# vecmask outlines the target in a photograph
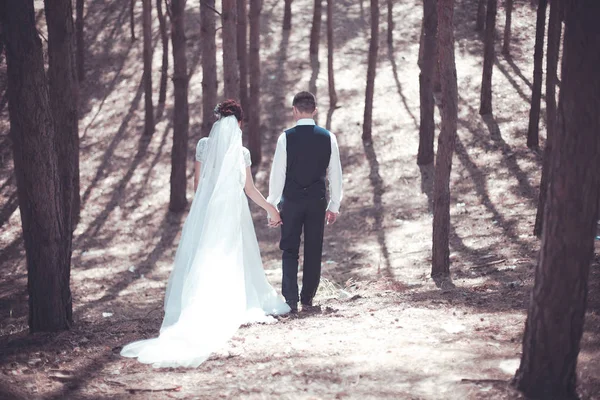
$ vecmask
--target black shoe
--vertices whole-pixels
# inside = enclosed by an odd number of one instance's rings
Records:
[[[317,305],[315,306],[306,304],[302,304],[302,312],[304,313],[313,314],[317,314],[321,313],[321,306]]]

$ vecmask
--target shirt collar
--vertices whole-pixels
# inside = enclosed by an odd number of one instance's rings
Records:
[[[314,119],[310,118],[303,118],[298,120],[296,125],[298,126],[305,125],[316,125]]]

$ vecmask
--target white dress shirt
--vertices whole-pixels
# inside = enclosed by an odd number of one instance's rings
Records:
[[[270,177],[268,202],[276,207],[281,200],[286,180],[287,160],[287,148],[286,135],[285,132],[279,136],[273,161]],[[342,171],[338,143],[334,134],[330,132],[331,146],[331,155],[329,165],[327,171],[327,178],[329,182],[330,201],[327,210],[338,214],[343,194]],[[297,121],[297,126],[302,125],[315,125],[315,121],[309,118],[307,119],[301,119]]]

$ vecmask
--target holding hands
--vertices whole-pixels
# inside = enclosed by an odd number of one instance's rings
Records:
[[[272,228],[274,228],[278,227],[282,224],[282,220],[279,212],[276,207],[272,206],[267,210],[268,214],[268,226]]]

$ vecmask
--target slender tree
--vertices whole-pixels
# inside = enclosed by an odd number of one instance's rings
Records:
[[[186,185],[187,181],[186,172],[187,148],[189,121],[188,100],[188,77],[186,52],[187,48],[185,33],[185,12],[186,0],[171,0],[172,31],[171,36],[172,41],[174,70],[173,81],[174,85],[173,134],[173,146],[171,156],[170,200],[169,209],[175,212],[180,212],[184,210],[187,204],[186,193]]]
[[[437,46],[436,42],[437,30],[437,0],[423,0],[423,9],[422,38],[420,47],[420,60],[419,64],[420,72],[419,77],[420,99],[420,115],[419,138],[419,145],[417,159],[417,164],[422,165],[427,165],[434,162],[434,138],[435,134],[434,111],[435,104],[433,95],[434,89],[434,77],[437,61]]]
[[[161,76],[159,88],[159,104],[164,104],[166,100],[166,94],[168,78],[169,49],[169,43],[168,24],[167,19],[163,11],[162,2],[164,0],[156,0],[156,4],[162,45],[162,57]]]
[[[222,37],[223,41],[223,59],[224,81],[224,97],[239,100],[240,81],[239,72],[239,66],[237,52],[237,4],[236,0],[222,0],[222,21],[223,33]]]
[[[76,72],[77,68],[75,56],[75,36],[71,0],[45,0],[45,9],[48,31],[48,68],[49,98],[54,121],[58,164],[62,187],[64,215],[73,231],[79,218],[80,197],[79,190],[79,146],[78,123],[78,82]],[[70,259],[70,245],[71,235],[65,232],[66,238],[69,242],[69,261]]]
[[[9,102],[10,134],[13,148],[14,166],[27,262],[29,305],[29,327],[31,332],[48,331],[68,330],[72,322],[72,303],[70,284],[71,224],[62,204],[64,198],[60,176],[59,157],[56,147],[57,139],[51,110],[41,41],[36,28],[33,0],[2,0],[0,4],[0,20],[6,52],[7,72],[7,90]]]
[[[457,132],[458,106],[458,95],[454,48],[453,16],[454,12],[454,0],[438,0],[437,4],[438,26],[438,50],[441,74],[442,98],[441,119],[441,130],[439,135],[434,178],[434,206],[433,229],[432,267],[431,276],[437,278],[444,278],[449,276],[449,262],[450,198],[450,176]]]
[[[310,39],[309,53],[312,71],[312,75],[309,84],[309,91],[316,95],[317,89],[316,81],[318,77],[320,66],[318,54],[319,50],[322,15],[322,0],[314,0],[313,17]]]
[[[136,0],[130,0],[130,30],[131,40],[134,41],[136,40],[135,31],[135,6]]]
[[[534,70],[531,105],[529,119],[529,123],[527,139],[527,146],[530,148],[536,148],[539,144],[539,122],[541,103],[541,94],[543,73],[542,69],[543,61],[543,52],[546,14],[547,0],[539,0],[537,12],[536,31],[536,36],[534,54]]]
[[[535,273],[535,280],[525,326],[521,363],[512,383],[529,398],[560,399],[578,399],[576,366],[585,319],[589,271],[594,252],[594,239],[598,214],[598,188],[600,184],[600,98],[600,77],[598,73],[600,40],[600,3],[595,0],[573,0],[565,3],[565,26],[562,77],[555,133],[555,146],[552,154],[550,180],[543,230],[541,250]]]
[[[334,70],[334,51],[333,28],[333,4],[334,0],[327,0],[327,23],[328,67],[329,110],[328,112],[326,124],[326,129],[331,130],[332,115],[337,106],[338,99],[335,87]]]
[[[85,80],[85,53],[84,30],[84,0],[76,0],[76,49],[78,81],[81,82]]]
[[[494,48],[495,36],[495,26],[497,10],[497,0],[488,0],[487,3],[486,22],[484,44],[484,56],[482,80],[481,91],[481,101],[479,113],[482,115],[491,114],[493,110],[492,105],[492,77],[495,54]]]
[[[394,27],[393,16],[393,0],[387,0],[387,26],[388,30],[387,35],[387,40],[388,46],[393,46],[393,31]]]
[[[479,32],[483,31],[485,26],[486,10],[486,1],[488,0],[478,0],[478,4],[476,20],[476,26],[475,30]]]
[[[262,0],[250,0],[249,19],[250,28],[249,49],[249,72],[250,76],[249,109],[249,122],[248,126],[249,138],[249,146],[253,167],[257,169],[262,160],[261,138],[262,139],[260,124],[260,86],[261,82],[260,57],[260,14],[262,6]]]
[[[217,101],[217,95],[218,85],[216,67],[216,19],[214,10],[215,8],[215,0],[200,0],[201,27],[202,67],[202,99],[203,109],[202,136],[207,137],[210,133],[211,128],[214,121],[213,111]]]
[[[283,30],[291,30],[292,10],[292,1],[294,0],[285,0],[284,3],[284,13],[283,26]]]
[[[513,0],[506,0],[505,5],[505,11],[506,15],[504,32],[503,45],[502,53],[507,56],[510,55],[511,30],[512,22]]]
[[[240,102],[244,110],[248,110],[248,59],[247,36],[247,0],[237,0],[237,53],[239,68],[239,80],[240,84],[239,93]]]
[[[154,132],[155,127],[154,122],[152,92],[152,59],[153,55],[152,36],[152,5],[151,0],[142,0],[143,10],[143,62],[144,66],[143,77],[145,96],[145,120],[144,135],[151,136]]]
[[[556,120],[556,84],[558,80],[557,72],[562,24],[561,21],[561,5],[558,0],[550,2],[550,12],[548,26],[548,33],[546,79],[546,104],[547,126],[547,138],[544,150],[542,172],[539,197],[534,230],[534,235],[540,238],[542,231],[544,210],[546,201],[549,174],[550,162],[554,139],[554,135]]]
[[[362,137],[363,141],[372,141],[372,116],[374,92],[375,81],[377,62],[379,43],[379,7],[378,0],[371,0],[370,4],[371,20],[371,35],[369,49],[366,86],[365,103],[363,129]]]

